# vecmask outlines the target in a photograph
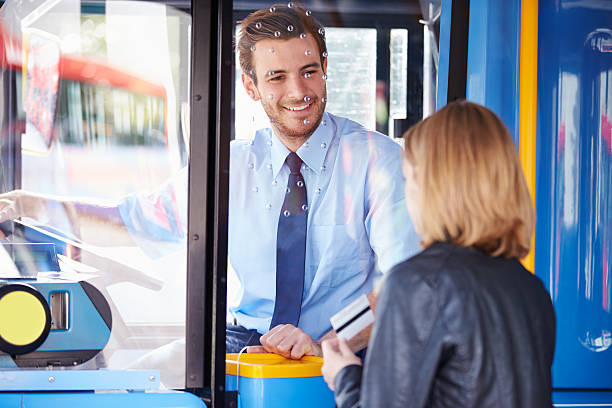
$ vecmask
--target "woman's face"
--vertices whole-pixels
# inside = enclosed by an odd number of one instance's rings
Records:
[[[419,193],[416,181],[416,168],[404,157],[402,167],[405,180],[405,184],[406,206],[415,228],[417,232],[419,232],[420,216],[418,209],[418,205]]]

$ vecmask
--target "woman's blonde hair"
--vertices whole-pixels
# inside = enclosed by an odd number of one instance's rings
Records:
[[[471,102],[462,101],[451,103],[433,115],[415,125],[404,134],[406,159],[415,168],[415,180],[419,195],[416,207],[419,212],[419,229],[425,248],[436,241],[450,241],[460,246],[476,248],[496,256],[522,258],[529,253],[534,221],[534,211],[532,202],[513,141],[501,120],[489,109]]]

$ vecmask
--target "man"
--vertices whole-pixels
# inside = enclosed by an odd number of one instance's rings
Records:
[[[395,264],[408,258],[418,250],[418,239],[407,213],[404,198],[400,147],[388,137],[367,130],[356,123],[325,112],[327,53],[323,27],[304,9],[293,6],[276,6],[254,12],[242,21],[238,47],[244,87],[251,98],[261,103],[270,120],[271,128],[258,130],[252,141],[236,140],[231,144],[228,254],[231,274],[241,283],[235,299],[228,299],[229,310],[237,324],[228,326],[226,346],[228,352],[238,352],[245,346],[253,346],[248,351],[271,351],[294,359],[309,354],[320,355],[319,338],[333,335],[329,318],[362,294],[370,294],[377,278]],[[120,203],[97,208],[96,203],[71,203],[79,215],[110,217],[127,228],[132,239],[149,254],[160,252],[146,242],[151,235],[159,239],[184,239],[185,219],[172,196],[180,197],[186,190],[184,177],[178,177],[156,194],[146,197],[128,196]],[[42,196],[13,192],[0,196],[0,220],[39,213]],[[174,226],[166,232],[156,227],[156,218],[169,219]],[[366,334],[352,341],[354,351],[362,348],[368,343]]]
[[[320,354],[317,340],[331,330],[329,318],[362,294],[370,294],[376,277],[396,263],[406,259],[418,250],[418,240],[405,209],[400,147],[389,138],[366,129],[354,122],[325,112],[327,53],[323,26],[301,7],[279,5],[254,12],[242,21],[238,46],[243,84],[250,98],[260,102],[270,120],[271,128],[259,130],[252,141],[236,140],[231,145],[230,189],[229,259],[242,288],[236,299],[229,299],[230,311],[239,325],[228,327],[227,352],[237,352],[245,345],[261,345],[248,351],[271,351],[294,359],[306,354]],[[360,349],[368,343],[367,336],[354,340],[353,349]]]

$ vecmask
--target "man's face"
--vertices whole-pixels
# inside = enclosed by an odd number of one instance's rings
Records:
[[[288,40],[263,40],[255,43],[255,50],[252,55],[252,61],[257,78],[257,86],[249,76],[243,73],[242,79],[245,87],[252,99],[261,101],[263,107],[270,120],[273,127],[280,138],[297,139],[306,139],[314,132],[321,120],[326,104],[326,82],[323,77],[326,70],[326,59],[323,68],[321,64],[320,53],[315,39],[310,34],[305,38],[295,38]]]

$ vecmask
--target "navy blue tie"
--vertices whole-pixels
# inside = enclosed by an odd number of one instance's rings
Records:
[[[308,208],[307,203],[307,195],[304,180],[300,172],[302,161],[296,153],[291,152],[286,159],[290,172],[285,197],[279,218],[277,234],[276,292],[275,304],[270,329],[280,324],[291,324],[297,326],[299,321],[304,282],[306,240]]]

